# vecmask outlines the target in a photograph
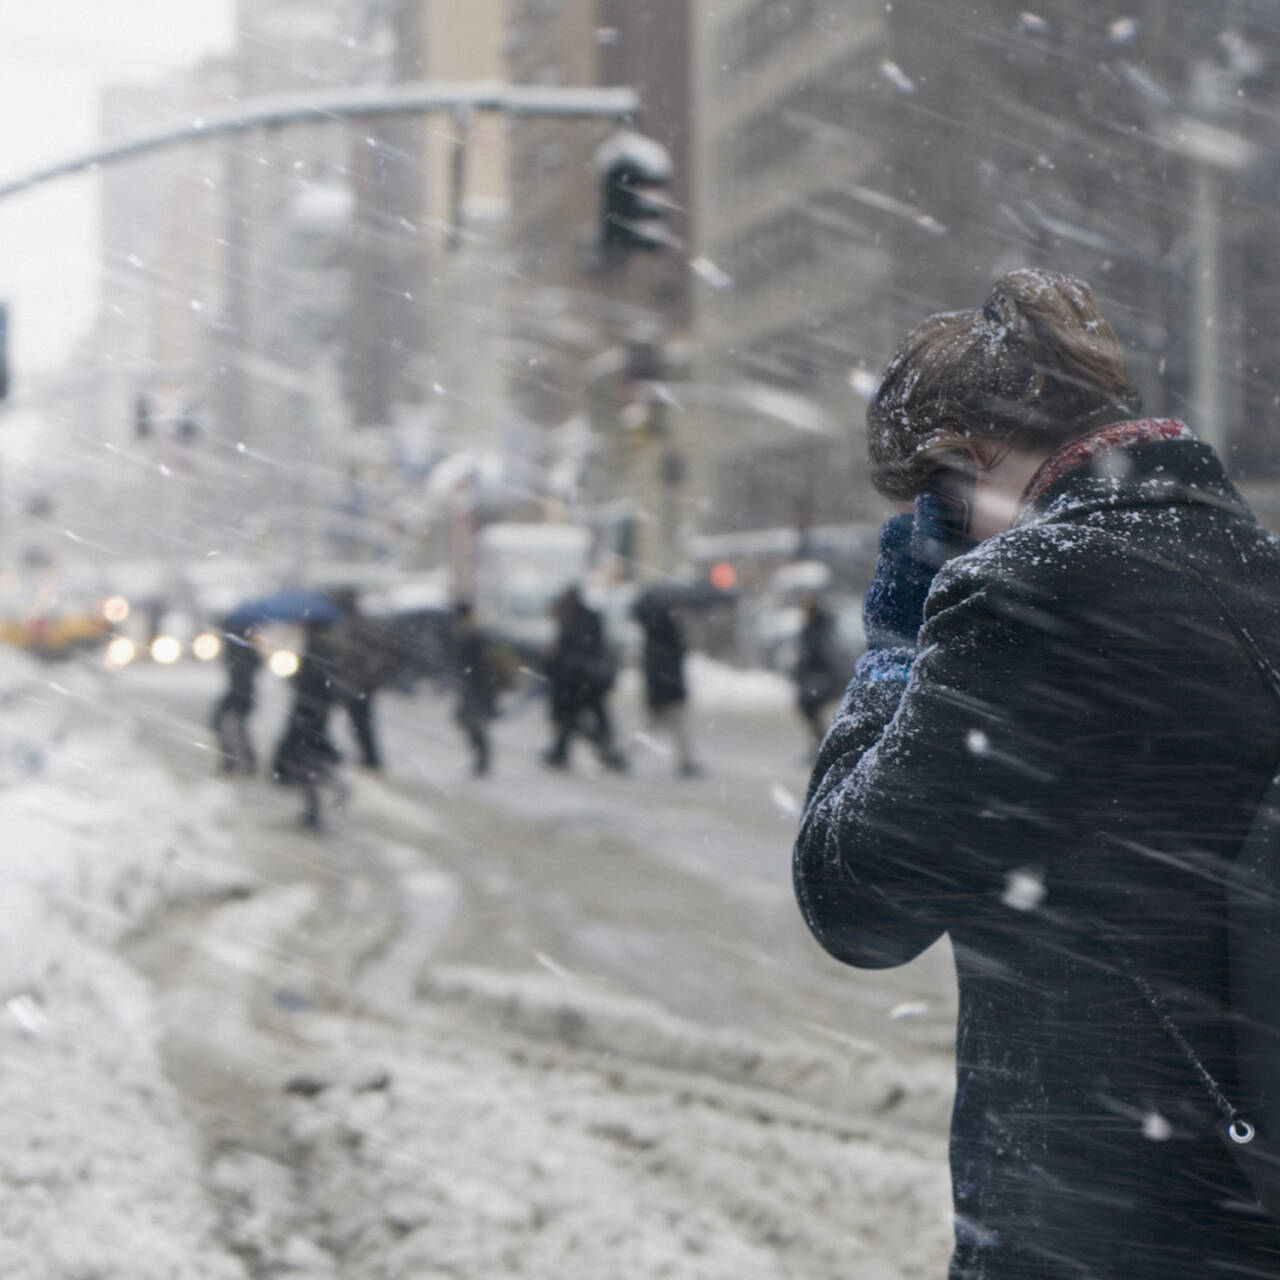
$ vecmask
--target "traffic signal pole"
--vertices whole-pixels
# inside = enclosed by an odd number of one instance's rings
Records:
[[[242,101],[235,106],[117,143],[98,147],[0,182],[0,200],[50,181],[171,147],[266,128],[300,124],[446,111],[454,114],[489,111],[508,115],[634,121],[641,109],[639,94],[629,87],[568,87],[516,85],[495,81],[467,83],[419,82],[267,96]]]

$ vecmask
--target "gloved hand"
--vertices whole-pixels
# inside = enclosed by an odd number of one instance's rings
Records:
[[[946,505],[936,495],[926,491],[916,499],[914,512],[898,514],[887,521],[881,531],[876,572],[864,600],[863,617],[868,649],[903,647],[914,648],[926,598],[936,572],[947,560],[967,549],[967,544],[957,543],[948,530]]]

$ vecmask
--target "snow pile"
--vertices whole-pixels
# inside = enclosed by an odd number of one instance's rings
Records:
[[[237,1152],[221,1161],[212,1178],[231,1206],[225,1233],[267,1262],[306,1256],[308,1277],[503,1277],[532,1280],[608,1275],[734,1280],[744,1277],[891,1280],[940,1275],[947,1253],[945,1162],[936,1140],[872,1120],[843,1122],[783,1096],[725,1085],[712,1076],[636,1061],[624,1052],[578,1050],[504,1033],[447,1007],[425,1010],[403,1029],[300,1014],[297,1031],[313,1046],[327,1039],[333,1047],[306,1055],[307,1074],[286,1086],[281,1122],[289,1152],[279,1163]]]
[[[818,1106],[840,1117],[894,1116],[895,1122],[937,1133],[946,1131],[953,1089],[949,1062],[934,1057],[910,1063],[890,1055],[884,1046],[842,1037],[838,1051],[823,1052],[812,1044],[779,1038],[767,1040],[727,1029],[709,1029],[675,1015],[647,1000],[593,988],[589,983],[534,973],[515,975],[471,968],[442,966],[425,972],[418,989],[424,998],[461,1005],[489,1025],[541,1040],[679,1071],[734,1087],[761,1089]]]
[[[715,660],[700,652],[693,652],[686,658],[686,672],[691,698],[699,708],[734,708],[775,709],[790,708],[794,702],[794,684],[784,675],[769,670],[735,668]]]
[[[897,1280],[941,1274],[948,1251],[945,1133],[951,1065],[943,1054],[903,1062],[887,1048],[841,1037],[832,1045],[702,1026],[604,981],[432,961],[430,951],[457,894],[477,891],[423,855],[423,843],[450,850],[449,833],[421,803],[366,785],[341,839],[320,842],[271,821],[280,800],[266,785],[226,786],[205,775],[203,726],[156,708],[184,704],[177,684],[141,701],[142,678],[113,684],[93,667],[44,668],[0,654],[0,819],[9,837],[0,860],[0,1053],[0,1274],[7,1279],[235,1280],[288,1274],[298,1280],[507,1277],[524,1280],[587,1276]],[[389,883],[403,892],[404,939],[370,933]],[[747,677],[706,667],[732,706],[773,695]],[[367,988],[400,988],[403,997],[373,1002]],[[424,915],[410,901],[419,888],[434,906]],[[153,987],[121,958],[122,949],[152,977]],[[612,886],[618,867],[598,867]]]
[[[0,733],[0,828],[7,833],[0,862],[0,1050],[6,1067],[0,1078],[0,1272],[9,1280],[47,1280],[50,1276],[220,1280],[244,1275],[211,1241],[212,1220],[199,1189],[200,1170],[191,1136],[157,1058],[154,1012],[147,987],[111,949],[148,913],[175,896],[207,892],[219,883],[215,870],[195,870],[182,854],[191,841],[185,823],[202,821],[189,796],[179,805],[172,780],[151,767],[133,767],[124,793],[119,759],[133,757],[127,726],[104,720],[88,731],[96,689],[95,672],[34,667],[18,654],[0,653],[0,697],[6,709]]]

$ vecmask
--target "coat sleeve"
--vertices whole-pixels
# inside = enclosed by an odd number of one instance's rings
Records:
[[[1066,812],[1060,777],[1060,743],[1079,707],[1053,696],[1052,685],[1072,682],[1066,667],[1076,648],[1053,604],[1052,593],[1030,593],[1000,578],[996,556],[967,556],[943,568],[931,591],[917,650],[883,650],[864,656],[818,756],[794,853],[793,870],[797,898],[806,923],[827,952],[851,965],[877,969],[907,962],[972,913],[998,907],[1018,862],[1034,861],[1035,833]],[[1055,652],[1065,664],[1055,675]]]

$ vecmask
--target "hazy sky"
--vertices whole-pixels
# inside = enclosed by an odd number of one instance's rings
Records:
[[[234,0],[0,0],[0,179],[91,148],[98,139],[97,94],[103,84],[144,80],[231,44]],[[11,358],[16,374],[57,365],[92,319],[97,292],[97,180],[90,176],[76,176],[0,201],[0,297],[10,302]]]

